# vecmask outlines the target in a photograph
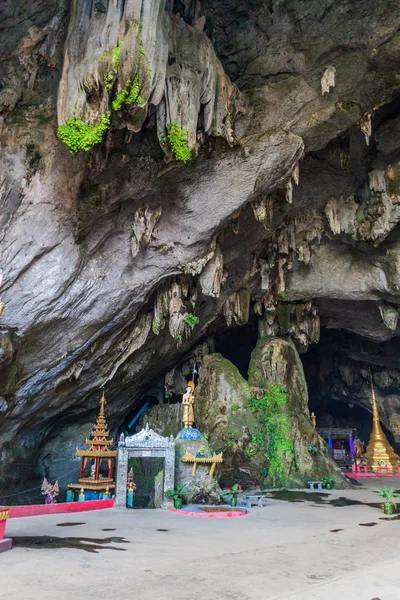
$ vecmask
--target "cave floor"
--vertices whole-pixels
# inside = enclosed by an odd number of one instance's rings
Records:
[[[331,600],[339,598],[355,600],[399,600],[400,573],[398,569],[399,553],[400,520],[387,521],[379,508],[367,504],[380,501],[372,489],[386,485],[400,489],[400,478],[368,481],[356,490],[336,490],[318,501],[292,502],[273,500],[264,508],[253,507],[248,516],[234,519],[195,518],[159,510],[127,510],[115,509],[70,515],[56,515],[8,520],[7,535],[14,538],[14,548],[0,556],[0,600],[70,599],[74,598],[104,600],[113,597],[137,597],[143,600],[167,599],[216,600]],[[338,507],[327,503],[340,497],[364,503]]]

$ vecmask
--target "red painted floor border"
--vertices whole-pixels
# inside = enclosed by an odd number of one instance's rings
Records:
[[[114,506],[114,499],[107,499],[105,500],[92,500],[80,502],[74,502],[51,504],[11,506],[9,507],[10,513],[9,518],[15,518],[56,514],[60,514],[77,513],[86,511],[106,509]]]
[[[355,479],[369,478],[373,477],[373,478],[394,477],[400,477],[400,474],[396,473],[380,474],[370,472],[364,473],[345,472],[345,474],[348,478]]]

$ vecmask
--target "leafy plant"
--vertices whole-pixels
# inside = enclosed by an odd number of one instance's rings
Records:
[[[180,334],[176,334],[175,339],[178,343],[182,342],[182,335]]]
[[[310,442],[309,441],[307,448],[309,453],[312,454],[316,454],[318,451],[316,447]]]
[[[269,384],[264,395],[260,399],[253,397],[249,399],[249,407],[258,419],[260,425],[252,434],[253,445],[255,449],[263,453],[269,464],[269,475],[273,484],[278,486],[285,482],[285,472],[284,463],[294,458],[292,443],[290,436],[288,417],[283,410],[286,403],[287,390],[277,382]]]
[[[228,497],[229,498],[229,502],[231,506],[236,506],[237,498],[237,497],[240,492],[239,488],[239,484],[234,484],[230,490],[223,490],[223,496],[224,498]]]
[[[186,315],[185,313],[183,320],[190,328],[192,331],[195,327],[195,326],[199,324],[199,318],[191,313],[187,313]]]
[[[115,98],[112,103],[113,109],[118,112],[124,105],[129,105],[133,103],[137,105],[142,104],[142,99],[140,95],[140,88],[138,74],[133,79],[132,86],[130,81],[127,81],[124,89],[117,93]]]
[[[204,433],[202,434],[205,440],[208,441],[209,439],[209,435],[208,433]]]
[[[185,484],[179,484],[175,489],[167,490],[165,495],[169,498],[173,498],[175,508],[179,508],[182,506],[182,502],[184,499],[185,495],[191,493],[187,490],[185,490],[186,486]]]
[[[232,412],[236,412],[240,407],[241,406],[237,403],[233,403],[235,404],[232,404],[231,409]]]
[[[172,397],[173,393],[171,390],[165,390],[165,394],[164,395],[165,399],[169,400]]]
[[[385,485],[383,489],[376,489],[375,492],[376,492],[383,498],[385,502],[389,503],[396,504],[395,500],[394,499],[399,496],[398,495],[395,490],[386,486]]]
[[[167,125],[167,136],[169,144],[174,155],[176,159],[185,163],[191,158],[192,151],[188,145],[188,132],[185,133],[178,125],[176,122],[172,122]]]
[[[155,317],[154,316],[152,323],[152,329],[155,335],[159,335],[161,327],[161,325],[160,320]]]
[[[110,91],[112,89],[114,82],[118,69],[120,54],[123,45],[123,41],[117,46],[111,49],[111,70],[104,75],[104,84],[106,88]],[[110,58],[110,52],[108,51],[99,56],[98,62],[102,62]]]
[[[95,145],[101,142],[104,134],[110,127],[110,112],[108,111],[101,116],[99,121],[88,124],[84,122],[80,116],[68,119],[66,123],[58,127],[58,136],[65,145],[69,149],[71,153],[75,153],[81,150],[88,151]]]
[[[227,430],[226,434],[227,434],[228,439],[227,442],[227,446],[230,447],[234,447],[236,444],[236,436],[234,431],[232,430]]]
[[[244,454],[249,458],[255,456],[256,452],[255,448],[251,446],[249,446],[244,449]]]
[[[322,487],[327,489],[331,489],[336,480],[334,477],[323,476],[321,482],[322,480]]]

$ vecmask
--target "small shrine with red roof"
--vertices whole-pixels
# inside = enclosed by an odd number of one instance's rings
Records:
[[[84,499],[84,491],[98,493],[104,492],[107,497],[115,487],[113,476],[114,463],[117,451],[109,449],[115,441],[109,438],[109,432],[105,417],[105,412],[104,407],[106,403],[105,395],[103,390],[100,402],[100,411],[95,425],[90,435],[90,439],[86,439],[87,449],[81,450],[77,448],[76,452],[76,456],[82,458],[80,476],[78,483],[68,485],[69,490],[80,490],[80,500]],[[107,476],[104,478],[100,472],[102,461],[107,460]],[[90,471],[90,475],[85,477],[86,468],[89,461],[93,461]]]

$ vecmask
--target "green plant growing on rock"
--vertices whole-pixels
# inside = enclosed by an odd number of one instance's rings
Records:
[[[236,412],[238,409],[239,411],[240,405],[237,403],[233,403],[231,406],[231,410],[232,412]]]
[[[255,456],[256,452],[255,448],[251,446],[249,446],[244,449],[244,454],[249,458],[251,458]]]
[[[269,464],[269,476],[272,482],[276,487],[285,482],[285,471],[284,464],[288,459],[293,460],[294,456],[293,452],[292,443],[289,436],[289,426],[288,417],[283,410],[286,404],[287,390],[277,382],[269,384],[264,395],[260,399],[253,397],[249,399],[249,407],[259,421],[260,425],[252,435],[253,446],[259,451],[263,453]]]
[[[188,145],[188,132],[185,133],[182,128],[180,128],[176,122],[172,122],[167,125],[167,136],[169,144],[174,155],[177,161],[182,161],[184,164],[190,160],[192,152]]]
[[[195,327],[195,326],[199,324],[199,318],[191,313],[187,313],[186,315],[185,313],[183,320],[190,328],[192,331]]]
[[[316,454],[318,451],[316,447],[310,442],[309,441],[307,448],[309,453],[312,454]]]
[[[118,92],[112,103],[112,106],[115,111],[119,111],[125,105],[127,106],[133,104],[139,105],[142,104],[142,99],[140,95],[140,88],[138,75],[136,75],[131,85],[131,81],[127,81],[124,89]]]
[[[117,46],[111,49],[111,71],[107,72],[104,76],[104,84],[106,88],[110,91],[112,89],[118,69],[120,54],[123,45],[123,41]],[[98,61],[101,62],[105,61],[109,55],[109,51],[104,53],[99,57]]]
[[[70,151],[73,154],[80,150],[89,151],[95,145],[101,142],[104,134],[110,128],[110,112],[108,111],[101,116],[99,121],[88,124],[84,122],[80,116],[68,119],[66,123],[58,127],[58,137]]]
[[[236,444],[236,439],[235,432],[232,430],[227,430],[226,434],[227,434],[228,439],[227,442],[227,446],[230,447],[234,447]]]
[[[155,317],[154,316],[152,323],[152,329],[155,335],[159,335],[161,328],[161,324],[160,320]]]

